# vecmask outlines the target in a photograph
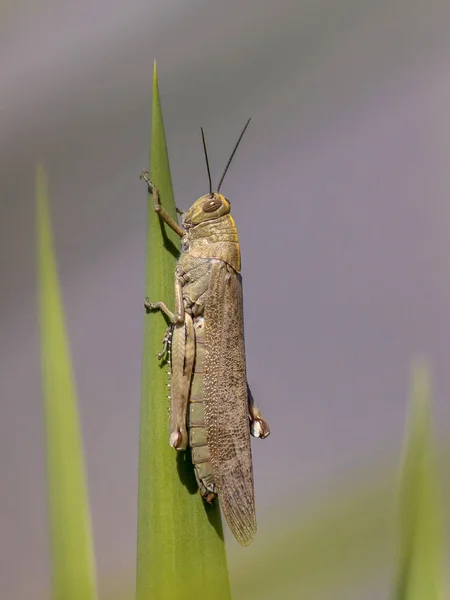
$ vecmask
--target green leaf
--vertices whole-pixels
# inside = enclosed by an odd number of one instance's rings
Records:
[[[415,366],[413,373],[411,417],[403,467],[400,497],[400,523],[401,527],[399,571],[395,599],[400,600],[443,600],[445,596],[444,544],[443,535],[445,529],[439,497],[433,452],[430,437],[430,384],[428,370],[424,365]]]
[[[161,313],[155,312],[144,316],[144,327],[139,465],[137,573],[137,600],[179,600],[194,597],[227,600],[231,598],[220,512],[218,506],[207,506],[200,497],[188,453],[175,451],[169,444],[168,364],[160,365],[157,357],[167,325]],[[146,293],[152,301],[164,301],[170,307],[174,307],[174,272],[180,245],[176,234],[161,222],[153,209],[152,199],[149,195],[146,258]],[[153,84],[152,130],[150,160],[151,180],[159,190],[161,204],[175,220],[176,215],[155,65]]]
[[[42,387],[44,403],[46,438],[48,492],[48,506],[51,546],[52,580],[52,600],[93,600],[97,598],[91,529],[84,469],[82,445],[77,414],[77,401],[65,324],[63,305],[59,288],[53,245],[48,202],[47,181],[43,167],[39,166],[36,175],[39,293]]]

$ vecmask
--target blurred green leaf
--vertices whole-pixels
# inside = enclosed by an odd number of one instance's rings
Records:
[[[362,474],[346,474],[337,481],[327,484],[326,491],[319,493],[306,505],[299,503],[297,507],[280,507],[280,512],[277,516],[277,526],[273,525],[270,531],[259,530],[260,535],[250,553],[243,553],[238,547],[229,557],[234,600],[269,600],[273,598],[300,599],[345,598],[346,591],[354,589],[358,582],[366,583],[367,579],[377,573],[389,553],[391,532],[394,524],[393,497],[392,491],[394,480],[385,464],[367,464]],[[255,587],[255,581],[262,583]]]
[[[39,293],[42,385],[44,405],[46,440],[48,492],[48,508],[51,544],[52,582],[52,600],[94,600],[97,596],[90,519],[84,470],[82,444],[79,428],[77,409],[77,401],[65,324],[64,311],[58,283],[56,264],[53,247],[48,201],[47,180],[43,167],[38,166],[36,177]]]
[[[250,554],[244,554],[237,548],[229,557],[234,600],[269,600],[275,597],[289,598],[346,598],[358,584],[371,588],[371,579],[395,561],[394,535],[396,520],[394,496],[396,480],[392,468],[392,457],[384,461],[379,458],[375,462],[366,464],[359,476],[348,473],[335,482],[329,482],[324,493],[316,493],[316,500],[306,507],[300,493],[297,508],[284,506],[265,521],[274,524],[271,531],[262,531]],[[428,422],[428,387],[426,371],[419,369],[414,372],[413,415],[402,489],[402,567],[397,599],[444,598],[444,565],[443,537],[445,529],[438,497],[435,471],[430,449]],[[450,448],[445,446],[439,458],[445,467],[442,471],[442,488],[448,503],[450,496],[450,480],[446,466],[450,456]],[[409,569],[417,560],[420,566],[413,576],[423,582],[406,584]],[[410,585],[418,593],[412,596],[404,595]],[[254,581],[264,582],[255,592]],[[431,588],[427,579],[435,581],[435,588]],[[429,589],[436,589],[440,595],[429,593]]]
[[[200,497],[188,453],[177,452],[169,446],[168,364],[160,365],[157,356],[167,324],[159,311],[145,316],[144,327],[140,439],[138,509],[137,600],[185,600],[196,597],[226,600],[230,599],[230,590],[219,506],[207,506]],[[149,195],[146,258],[146,293],[152,301],[165,301],[170,308],[174,303],[174,271],[180,247],[178,237],[161,222],[153,209],[152,200]],[[159,190],[161,204],[175,220],[176,216],[155,64],[153,84],[152,129],[150,160],[151,180]]]
[[[396,600],[445,600],[444,544],[443,533],[445,529],[442,511],[440,503],[430,432],[430,385],[428,369],[421,364],[415,368],[413,372],[411,417],[403,467],[400,500],[400,523],[401,527],[400,556]]]
[[[234,600],[272,600],[277,597],[286,600],[344,600],[356,598],[374,597],[373,592],[382,588],[379,598],[388,598],[389,583],[385,576],[392,571],[395,558],[396,510],[396,483],[398,474],[395,468],[396,457],[382,451],[384,458],[379,456],[373,461],[367,461],[356,470],[340,471],[337,479],[325,482],[322,489],[299,490],[297,496],[293,492],[288,502],[271,508],[269,515],[260,514],[259,534],[250,548],[242,548],[235,543],[230,546],[228,555]],[[450,478],[447,466],[450,459],[450,448],[447,444],[441,448],[438,458],[446,504],[450,503]],[[124,593],[104,596],[116,600],[128,600],[132,597]],[[122,574],[123,580],[129,579],[129,570]],[[111,590],[118,585],[112,580]]]

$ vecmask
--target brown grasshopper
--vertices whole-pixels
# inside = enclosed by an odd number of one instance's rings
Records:
[[[178,450],[185,450],[190,445],[196,478],[202,497],[211,504],[219,495],[221,507],[232,533],[242,545],[250,545],[256,532],[253,472],[250,436],[265,438],[270,434],[270,429],[254,402],[247,381],[245,356],[240,248],[235,223],[230,213],[230,203],[219,191],[228,168],[249,123],[249,119],[242,132],[226,166],[216,192],[212,192],[210,169],[203,130],[202,135],[210,189],[208,194],[199,198],[182,217],[181,227],[160,205],[158,190],[151,182],[147,171],[141,173],[152,195],[154,209],[162,220],[181,237],[182,249],[175,272],[175,312],[171,311],[163,302],[151,302],[146,297],[145,306],[147,310],[160,310],[172,321],[163,341],[163,351],[157,358],[162,359],[170,347],[171,389],[170,444]]]

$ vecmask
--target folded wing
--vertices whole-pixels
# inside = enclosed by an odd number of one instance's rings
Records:
[[[223,513],[230,528],[237,540],[244,545],[250,544],[256,532],[256,525],[252,461],[251,452],[243,324],[243,301],[240,275],[224,262],[219,260],[212,265],[210,286],[205,307],[205,352],[204,401],[207,439],[216,484]]]

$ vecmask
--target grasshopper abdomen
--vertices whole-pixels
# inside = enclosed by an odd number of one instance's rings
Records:
[[[194,318],[194,326],[196,350],[194,369],[192,380],[190,398],[188,423],[189,433],[189,445],[191,448],[192,460],[194,467],[195,476],[202,496],[207,502],[213,502],[217,495],[216,487],[208,444],[205,423],[204,397],[203,390],[204,375],[205,337],[204,316]]]

